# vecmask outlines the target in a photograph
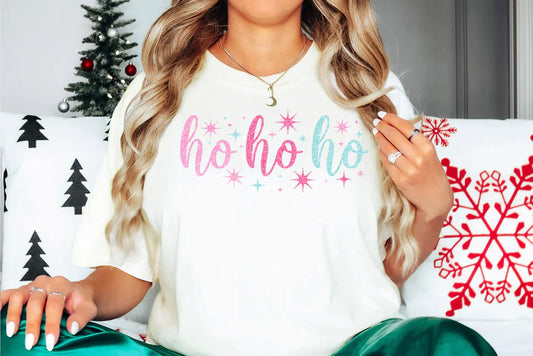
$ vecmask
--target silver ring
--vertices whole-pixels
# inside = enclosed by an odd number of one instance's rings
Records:
[[[397,153],[392,153],[388,155],[388,161],[392,164],[394,165],[396,161],[402,154],[400,151],[395,152]]]
[[[53,291],[48,294],[49,297],[53,295],[57,295],[62,297],[65,301],[66,297],[63,293],[62,293],[58,291]]]
[[[411,140],[414,136],[420,132],[420,130],[416,128],[412,131],[412,132],[408,138],[409,141],[411,141]]]
[[[38,291],[44,293],[46,296],[46,292],[43,288],[35,287],[32,286],[30,291],[30,295],[34,293],[36,291]]]

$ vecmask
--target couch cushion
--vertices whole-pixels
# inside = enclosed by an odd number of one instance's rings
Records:
[[[3,262],[2,289],[17,287],[34,279],[38,274],[63,275],[71,279],[80,279],[89,274],[90,270],[69,264],[73,237],[79,224],[81,215],[102,161],[106,145],[106,125],[109,119],[104,117],[70,118],[16,114],[1,112],[0,117],[0,145],[6,200],[1,208],[4,213],[3,222]]]
[[[453,189],[455,202],[442,230],[440,240],[434,251],[404,285],[402,293],[405,304],[404,313],[408,316],[432,315],[451,317],[460,320],[498,320],[533,319],[533,121],[523,120],[471,120],[426,118],[422,125],[422,131],[434,144]]]

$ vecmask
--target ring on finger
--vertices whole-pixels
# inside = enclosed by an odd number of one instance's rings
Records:
[[[48,298],[49,297],[53,295],[56,295],[61,296],[65,301],[66,297],[65,294],[62,293],[58,291],[52,291],[48,294]]]
[[[411,133],[409,137],[408,138],[409,141],[411,141],[411,140],[414,136],[420,132],[420,130],[416,128],[411,132]]]
[[[34,293],[36,291],[38,291],[44,293],[46,296],[46,292],[43,288],[35,287],[32,286],[30,291],[30,295]]]
[[[387,158],[390,163],[394,165],[396,161],[402,154],[400,151],[395,152],[397,153],[393,153],[389,154]]]

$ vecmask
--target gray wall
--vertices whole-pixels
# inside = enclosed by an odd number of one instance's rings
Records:
[[[419,110],[428,114],[451,117],[508,117],[507,22],[507,0],[372,0],[375,7],[381,32],[395,72],[399,74],[413,102]],[[0,110],[18,112],[23,111],[54,115],[71,116],[71,113],[62,114],[57,111],[57,104],[62,98],[71,94],[64,91],[68,83],[80,80],[72,74],[79,63],[78,51],[87,48],[80,40],[91,32],[91,22],[83,17],[84,12],[79,5],[83,3],[94,7],[96,0],[73,0],[53,1],[31,0],[0,0]],[[142,41],[150,25],[170,4],[170,0],[158,0],[142,1],[132,0],[121,7],[126,17],[138,20],[127,29],[134,32],[133,40],[140,44],[133,52],[140,54]],[[461,26],[457,26],[456,3],[467,6],[462,10],[466,26],[465,37],[461,36]],[[467,54],[464,74],[458,64],[463,54]],[[467,44],[465,53],[460,50],[462,42]],[[142,70],[139,57],[133,62]]]
[[[429,115],[448,117],[491,118],[502,118],[509,117],[509,85],[508,0],[373,0],[381,34],[391,61],[393,71],[399,75],[413,103],[419,111]]]
[[[80,63],[78,51],[91,48],[90,44],[82,44],[82,39],[92,33],[92,22],[84,17],[85,11],[79,5],[97,6],[97,0],[0,0],[0,110],[14,112],[32,112],[44,115],[73,116],[71,112],[62,115],[57,109],[57,105],[64,97],[72,95],[64,90],[68,83],[79,81],[79,77],[74,76],[74,67]],[[130,51],[140,56],[142,42],[146,33],[153,22],[170,4],[170,0],[132,0],[118,8],[125,13],[123,19],[137,19],[134,23],[122,30],[135,33],[129,39],[140,44]],[[139,71],[143,69],[139,56],[133,60]]]

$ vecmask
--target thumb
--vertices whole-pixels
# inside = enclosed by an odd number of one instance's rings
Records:
[[[67,320],[67,329],[72,335],[76,334],[87,325],[87,323],[95,317],[97,313],[97,309],[95,305],[92,301],[85,301],[78,304],[74,311],[70,315]]]

